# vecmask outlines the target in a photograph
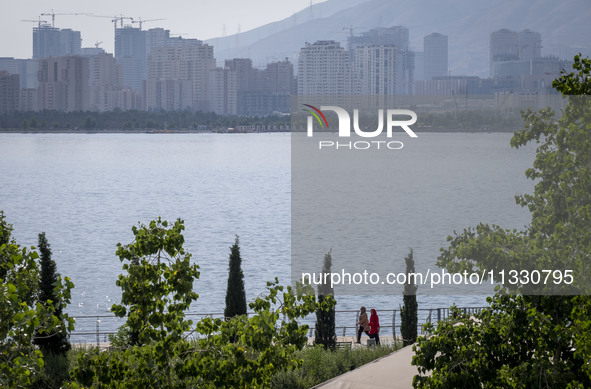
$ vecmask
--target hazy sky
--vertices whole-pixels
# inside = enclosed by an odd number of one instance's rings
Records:
[[[251,1],[231,0],[164,0],[160,1],[148,0],[55,0],[51,1],[39,0],[12,1],[7,6],[8,0],[3,0],[4,4],[0,13],[0,57],[32,58],[32,28],[38,24],[31,22],[24,22],[20,20],[37,20],[42,13],[55,13],[55,27],[81,31],[82,47],[92,47],[98,42],[103,42],[99,45],[108,52],[113,52],[114,29],[110,18],[66,15],[56,15],[60,13],[89,13],[111,17],[117,15],[132,17],[136,20],[166,19],[144,23],[142,29],[161,27],[170,30],[172,35],[181,35],[185,38],[195,38],[203,40],[223,35],[224,25],[227,36],[236,33],[239,28],[243,32],[274,21],[288,17],[310,5],[310,0],[255,0]],[[40,18],[51,23],[51,16],[45,15]],[[313,0],[314,5],[325,0]]]

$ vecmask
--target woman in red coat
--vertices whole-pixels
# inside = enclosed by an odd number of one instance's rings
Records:
[[[376,343],[376,345],[380,345],[379,334],[380,325],[379,324],[379,318],[375,309],[371,309],[371,316],[369,322],[369,334],[368,334],[371,339],[375,339]]]

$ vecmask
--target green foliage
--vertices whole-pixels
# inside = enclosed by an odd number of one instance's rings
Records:
[[[286,290],[276,282],[268,283],[266,295],[256,298],[250,305],[253,316],[240,315],[228,320],[206,318],[194,325],[184,319],[184,312],[197,296],[192,290],[193,280],[198,277],[197,266],[189,263],[190,255],[182,249],[183,239],[181,232],[184,228],[180,219],[173,226],[159,219],[146,226],[133,227],[135,242],[126,246],[118,245],[117,253],[122,261],[130,261],[123,265],[128,274],[119,276],[118,285],[123,288],[122,305],[113,305],[113,310],[120,318],[128,314],[126,326],[116,338],[119,346],[103,352],[93,349],[79,353],[76,367],[71,374],[73,381],[68,387],[112,387],[116,388],[139,387],[158,387],[175,388],[198,387],[208,388],[231,387],[251,388],[268,387],[271,378],[278,370],[295,368],[302,362],[294,357],[294,353],[306,345],[308,328],[297,321],[319,308],[313,295],[297,294],[288,286]],[[129,344],[124,341],[129,335],[132,339],[136,335],[137,343]],[[188,335],[194,335],[196,340],[186,340]]]
[[[557,121],[549,108],[537,112],[525,111],[526,126],[514,135],[511,144],[516,149],[534,141],[539,144],[533,167],[526,170],[526,177],[536,181],[534,193],[515,197],[519,205],[529,208],[532,215],[532,222],[524,231],[506,230],[494,225],[480,224],[475,229],[469,228],[449,239],[450,247],[443,250],[437,264],[453,271],[488,269],[517,269],[521,270],[570,269],[575,276],[573,285],[555,284],[535,286],[505,285],[511,290],[531,294],[549,293],[556,294],[571,294],[588,293],[591,282],[591,272],[587,264],[591,259],[591,134],[588,127],[591,122],[591,101],[588,96],[582,97],[571,96],[562,116]],[[573,73],[564,75],[552,84],[558,89],[569,93],[587,91],[591,83],[587,76],[591,69],[591,62],[575,58],[575,67],[582,68],[576,77]]]
[[[61,301],[54,291],[55,286],[59,280],[59,274],[56,273],[56,265],[51,257],[52,253],[48,242],[44,233],[40,233],[38,237],[41,271],[39,282],[39,292],[38,301],[42,304],[52,307],[55,316],[58,320],[63,321],[62,317],[65,304]],[[55,354],[55,360],[60,355],[65,358],[65,353],[71,348],[68,338],[68,333],[53,331],[45,331],[38,329],[34,340],[34,344],[39,346],[44,355]]]
[[[44,367],[43,353],[32,344],[36,328],[42,328],[46,331],[65,333],[73,329],[73,320],[60,321],[55,315],[55,306],[45,306],[40,303],[35,303],[38,279],[37,253],[20,246],[10,238],[12,227],[5,221],[4,214],[0,210],[0,369],[0,387],[21,387],[31,385]],[[69,303],[70,291],[73,285],[66,277],[63,283],[59,278],[54,287],[54,293],[63,304]]]
[[[408,277],[404,286],[403,299],[403,306],[401,309],[401,331],[404,347],[415,343],[417,338],[418,314],[418,306],[416,296],[417,286],[415,282],[411,282],[410,276]],[[410,274],[415,272],[415,265],[412,248],[411,247],[409,254],[405,259],[406,267],[406,274]]]
[[[565,305],[563,299],[558,296],[545,300],[546,310],[553,312],[554,316],[542,313],[530,299],[524,296],[499,295],[488,300],[492,304],[474,316],[465,315],[459,310],[454,311],[451,319],[439,322],[436,331],[430,323],[426,328],[428,335],[419,338],[418,342],[414,348],[416,352],[412,363],[419,366],[420,375],[414,377],[413,384],[414,388],[471,388],[475,387],[496,388],[565,388],[569,383],[578,382],[588,388],[591,383],[590,379],[582,370],[582,360],[573,357],[572,337],[566,336],[565,329],[557,319],[569,313],[571,307]],[[424,375],[431,370],[431,376]]]
[[[561,76],[553,82],[552,86],[564,95],[591,95],[591,83],[589,79],[591,72],[591,60],[588,58],[582,58],[580,53],[574,57],[573,70],[575,71],[568,73],[563,71]]]
[[[210,129],[215,129],[219,127],[234,127],[238,124],[248,125],[283,126],[289,125],[290,121],[289,115],[258,117],[242,117],[218,115],[212,112],[194,112],[189,110],[177,111],[165,111],[151,112],[131,110],[123,111],[118,109],[108,112],[85,112],[81,111],[69,112],[63,112],[52,110],[47,110],[36,112],[30,112],[16,111],[3,115],[0,128],[15,129],[19,128],[43,131],[52,128],[96,130],[97,129],[138,130],[171,128],[180,129],[197,128],[201,126]]]
[[[327,349],[334,350],[336,345],[335,318],[335,308],[336,302],[333,289],[329,283],[322,283],[318,285],[318,302],[320,307],[316,312],[315,337],[314,343],[322,346]],[[324,257],[322,272],[323,276],[323,280],[330,280],[331,276],[325,276],[325,274],[330,274],[332,263],[332,249]]]
[[[84,124],[84,128],[88,129],[92,129],[96,127],[96,121],[92,118],[91,117],[87,117],[85,120]]]
[[[230,247],[231,251],[229,258],[229,272],[225,302],[227,303],[224,312],[224,316],[227,318],[231,318],[238,315],[245,315],[247,312],[246,298],[244,284],[244,277],[241,266],[241,261],[239,242],[239,238],[236,234],[235,243]]]
[[[476,131],[505,131],[520,128],[523,124],[523,119],[517,114],[509,114],[501,109],[493,110],[466,110],[457,108],[454,112],[437,113],[417,111],[418,117],[416,125],[417,127],[435,131],[439,129],[449,130]]]
[[[449,247],[442,250],[437,263],[450,271],[515,269],[524,270],[571,270],[573,275],[572,285],[557,283],[553,276],[549,283],[505,285],[491,301],[492,305],[474,318],[461,318],[458,323],[448,322],[431,331],[433,336],[420,339],[413,362],[423,374],[432,369],[431,376],[415,377],[414,386],[427,388],[478,387],[591,387],[591,338],[588,333],[591,328],[591,272],[589,268],[591,257],[591,118],[591,105],[588,96],[571,96],[561,118],[556,119],[550,109],[524,113],[525,127],[514,135],[510,145],[517,148],[534,141],[539,145],[533,167],[526,171],[526,177],[536,181],[534,193],[516,196],[517,203],[528,208],[532,215],[531,223],[522,232],[481,224],[448,238]],[[576,56],[574,68],[577,72],[565,73],[552,84],[565,95],[588,94],[591,90],[591,61]],[[518,294],[507,296],[503,292],[513,292]]]
[[[198,323],[197,330],[201,337],[198,346],[201,357],[191,365],[190,375],[201,375],[204,381],[213,387],[257,388],[269,386],[270,380],[275,373],[284,369],[290,370],[299,367],[302,361],[294,356],[295,351],[303,349],[307,341],[308,326],[299,324],[298,320],[306,316],[318,308],[313,295],[297,295],[289,285],[286,289],[279,285],[277,280],[267,283],[267,295],[257,298],[249,304],[254,313],[251,317],[238,316],[231,320],[225,321],[219,319],[207,318]],[[229,341],[231,336],[236,339],[233,343]]]
[[[122,290],[121,304],[114,304],[111,310],[118,317],[127,316],[126,325],[135,336],[133,341],[140,345],[161,341],[175,342],[181,339],[183,332],[189,330],[192,321],[184,319],[184,313],[199,296],[193,290],[193,280],[199,277],[198,265],[190,263],[191,255],[183,250],[184,238],[182,234],[184,228],[183,221],[179,219],[169,228],[169,223],[158,218],[146,226],[141,224],[132,228],[135,239],[131,244],[124,246],[118,243],[116,253],[119,257],[127,274],[120,274],[116,283]]]
[[[33,387],[48,389],[60,389],[69,377],[69,361],[68,359],[67,352],[58,354],[50,353],[43,353],[44,365],[42,370],[39,375],[34,378]]]
[[[80,353],[72,376],[75,381],[69,387],[99,387],[103,386],[121,388],[146,386],[151,387],[182,388],[190,387],[215,388],[223,387],[250,388],[268,387],[271,377],[280,370],[297,368],[302,361],[294,356],[295,352],[303,348],[306,343],[307,326],[298,324],[298,320],[313,312],[317,307],[314,296],[298,295],[288,286],[286,290],[275,281],[267,285],[267,293],[249,304],[254,313],[251,317],[237,316],[230,320],[207,318],[200,321],[193,330],[197,340],[193,341],[181,340],[174,342],[157,341],[141,346],[128,347],[99,352],[95,349]]]
[[[307,347],[295,354],[296,358],[303,360],[302,366],[295,370],[284,370],[279,372],[273,376],[270,387],[278,389],[306,389],[352,370],[372,361],[387,355],[400,348],[391,344],[391,346],[386,346],[366,348],[367,347],[336,349],[333,351],[327,350],[322,346]]]

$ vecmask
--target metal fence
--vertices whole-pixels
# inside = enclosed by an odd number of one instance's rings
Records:
[[[125,318],[119,318],[113,315],[83,315],[73,316],[76,320],[76,330],[71,333],[71,342],[76,343],[95,343],[99,348],[102,343],[109,343],[109,334],[115,334],[120,326],[125,323]],[[335,314],[336,324],[336,335],[340,337],[356,336],[359,311],[355,310],[336,310]],[[386,335],[391,331],[393,339],[399,338],[401,321],[400,309],[384,309],[379,310],[381,334]],[[423,335],[423,324],[432,323],[436,326],[439,321],[449,318],[452,314],[450,308],[418,308],[417,332]],[[196,322],[206,317],[223,318],[223,313],[187,313],[186,317]],[[314,315],[310,315],[301,322],[309,325],[309,337],[314,337]],[[460,307],[460,311],[464,314],[476,314],[485,307]]]

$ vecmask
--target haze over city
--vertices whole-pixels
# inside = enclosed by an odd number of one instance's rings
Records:
[[[269,0],[258,0],[254,2],[244,2],[236,0],[220,0],[213,2],[195,2],[184,0],[174,0],[165,2],[125,1],[106,0],[99,2],[82,2],[71,0],[62,0],[50,1],[33,0],[24,2],[13,2],[5,6],[0,14],[0,57],[30,58],[32,53],[31,43],[33,22],[24,22],[20,20],[44,20],[51,23],[52,17],[44,14],[55,13],[55,27],[68,28],[82,32],[83,47],[92,47],[98,42],[108,52],[113,52],[113,25],[108,17],[125,16],[146,20],[161,19],[154,23],[146,23],[144,28],[159,27],[169,29],[176,35],[182,34],[186,38],[194,38],[202,40],[220,36],[235,34],[240,31],[244,32],[268,23],[288,17],[310,5],[310,0],[273,1]],[[70,15],[59,15],[76,13],[106,16],[108,18]],[[321,3],[325,0],[314,0],[313,4]]]
[[[501,0],[493,6],[464,0],[442,3],[426,0],[418,4],[405,0],[395,2],[379,0],[329,0],[321,2],[298,3],[300,8],[269,6],[263,1],[247,7],[226,1],[221,8],[176,2],[165,9],[151,4],[145,7],[135,4],[118,7],[111,3],[81,9],[75,4],[63,4],[49,10],[31,5],[12,8],[4,17],[20,26],[4,34],[16,39],[4,39],[0,48],[0,70],[5,104],[0,107],[0,112],[57,110],[66,112],[128,110],[159,111],[182,110],[212,112],[222,115],[263,116],[289,114],[291,95],[460,95],[551,94],[551,83],[579,52],[589,56],[590,8],[576,0],[565,4],[542,0],[534,8],[529,0]],[[16,47],[33,53],[10,57],[11,48]],[[38,15],[30,19],[19,19],[25,13]]]

